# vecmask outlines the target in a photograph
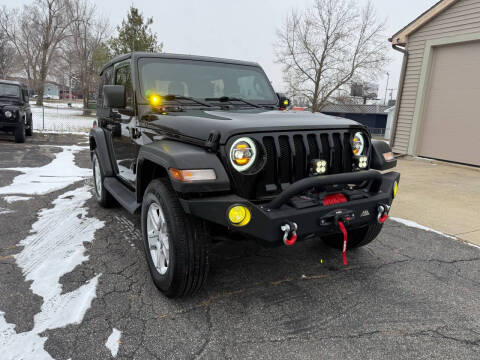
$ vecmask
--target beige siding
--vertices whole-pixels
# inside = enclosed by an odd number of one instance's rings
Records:
[[[408,40],[407,49],[409,55],[404,85],[398,117],[393,150],[398,153],[407,153],[410,138],[411,126],[415,111],[417,95],[420,79],[426,41],[436,39],[467,34],[480,33],[480,0],[461,0],[440,14],[422,27],[417,31],[409,36]]]

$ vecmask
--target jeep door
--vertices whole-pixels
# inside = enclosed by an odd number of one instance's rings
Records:
[[[136,176],[136,160],[139,148],[138,141],[140,132],[137,126],[135,97],[132,84],[131,67],[130,59],[116,64],[113,68],[104,70],[105,72],[110,71],[110,79],[106,75],[102,85],[112,84],[125,86],[125,108],[119,109],[103,109],[101,119],[101,126],[109,132],[113,150],[112,158],[117,165],[119,178],[128,185],[135,186]]]

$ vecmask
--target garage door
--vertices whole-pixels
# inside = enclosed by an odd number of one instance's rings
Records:
[[[417,151],[419,155],[434,158],[476,165],[480,165],[480,41],[439,47],[433,50],[432,64],[430,78],[427,88],[425,107],[422,119],[418,142]]]

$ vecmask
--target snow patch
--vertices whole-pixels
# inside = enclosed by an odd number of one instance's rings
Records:
[[[1,170],[9,170],[22,172],[22,174],[15,177],[12,184],[0,188],[0,194],[15,194],[42,195],[59,190],[92,175],[91,169],[81,168],[76,165],[74,161],[74,155],[80,151],[88,149],[89,147],[73,145],[71,146],[59,146],[63,151],[55,154],[55,159],[45,166],[39,167],[30,167],[4,168]]]
[[[13,211],[9,209],[5,208],[1,208],[0,206],[0,215],[5,214],[12,213]]]
[[[4,200],[8,203],[11,203],[19,201],[24,201],[32,199],[32,197],[16,196],[6,196],[2,199]]]
[[[87,129],[83,131],[73,131],[49,130],[35,130],[35,133],[38,134],[60,134],[65,135],[63,134],[75,135],[79,135],[88,136],[89,132],[89,130]]]
[[[417,228],[423,230],[435,233],[451,239],[457,240],[457,238],[455,237],[427,227],[410,220],[400,218],[390,217],[390,219],[399,223],[401,223],[409,227]]]
[[[104,226],[103,222],[95,218],[87,217],[87,209],[84,205],[91,196],[90,188],[85,186],[63,194],[53,201],[54,208],[39,210],[38,219],[32,226],[31,234],[18,245],[23,246],[23,250],[15,256],[17,264],[22,270],[26,280],[31,282],[32,291],[43,298],[42,310],[34,316],[34,325],[32,330],[24,333],[15,333],[15,325],[6,323],[4,313],[0,311],[0,348],[4,357],[10,359],[51,359],[51,357],[43,348],[46,338],[39,335],[46,330],[59,328],[72,324],[79,324],[96,296],[96,290],[100,273],[75,290],[67,293],[62,294],[62,286],[59,281],[61,277],[88,259],[85,253],[84,242],[89,243],[93,241],[95,232]]]
[[[83,109],[75,108],[75,109],[59,107],[57,104],[55,107],[44,106],[43,108],[35,105],[31,105],[32,116],[34,131],[40,130],[43,132],[47,131],[67,133],[87,132],[92,128],[94,120],[96,122],[96,117],[90,116],[83,116]]]
[[[121,331],[115,328],[114,327],[111,334],[108,338],[106,342],[105,346],[110,350],[113,357],[116,357],[117,354],[119,349],[121,335]]]

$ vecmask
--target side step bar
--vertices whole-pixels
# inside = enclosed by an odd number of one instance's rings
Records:
[[[116,178],[114,177],[104,177],[104,186],[107,191],[128,211],[132,214],[136,212],[140,208],[141,204],[137,202],[135,192],[132,191]]]

